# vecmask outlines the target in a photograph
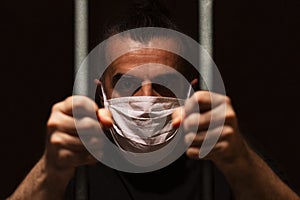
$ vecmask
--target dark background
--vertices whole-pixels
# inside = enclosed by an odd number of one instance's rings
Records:
[[[233,99],[234,106],[239,118],[240,128],[252,145],[277,160],[279,164],[298,191],[300,187],[300,165],[299,146],[300,134],[298,128],[300,118],[298,114],[300,110],[299,77],[300,13],[300,0],[229,0],[215,2],[215,60],[223,77],[228,95]],[[1,75],[0,84],[1,90],[1,129],[0,152],[1,159],[0,182],[0,198],[4,198],[13,191],[42,155],[44,147],[45,126],[51,107],[55,103],[72,94],[73,78],[73,1],[69,0],[65,1],[50,0],[14,1],[1,1],[0,13]],[[91,49],[100,42],[99,37],[105,21],[125,11],[131,1],[127,0],[111,0],[107,1],[93,0],[90,3],[90,45]],[[197,1],[163,0],[167,5],[176,22],[185,34],[197,39]]]

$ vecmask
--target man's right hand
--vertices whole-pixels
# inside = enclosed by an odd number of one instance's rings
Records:
[[[87,150],[79,137],[78,132],[83,133],[79,136],[84,137],[85,142],[88,142],[88,145],[97,149],[100,154],[102,145],[101,142],[101,131],[98,129],[111,127],[113,122],[111,113],[106,108],[99,109],[95,102],[86,97],[80,96],[72,96],[63,101],[53,105],[51,114],[47,124],[47,134],[46,147],[43,159],[45,159],[45,167],[49,170],[53,170],[56,172],[61,172],[65,178],[70,179],[73,175],[76,166],[96,163],[97,161]],[[74,125],[76,120],[76,126]]]
[[[51,114],[47,124],[47,133],[46,148],[44,154],[37,164],[33,168],[9,199],[14,200],[22,199],[26,200],[37,199],[49,200],[56,199],[64,199],[65,190],[74,173],[76,167],[82,165],[95,163],[96,159],[87,151],[81,140],[82,138],[88,146],[100,151],[94,151],[101,153],[101,138],[104,137],[103,131],[100,131],[101,128],[110,128],[113,122],[111,113],[106,109],[99,109],[95,102],[86,97],[80,96],[74,96],[68,98],[64,101],[56,104],[53,106]],[[78,132],[80,132],[80,139],[78,133]]]

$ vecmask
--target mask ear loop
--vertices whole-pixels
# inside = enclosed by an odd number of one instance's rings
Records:
[[[98,84],[100,84],[100,86],[103,98],[104,107],[108,109],[109,107],[109,102],[108,102],[106,94],[105,94],[103,86],[101,82],[99,80]],[[114,130],[112,126],[110,129],[110,134],[112,137],[114,141],[117,146],[120,149],[124,152],[125,152],[118,142],[118,141],[114,134],[113,135]],[[112,125],[115,126],[115,124]]]
[[[106,94],[105,94],[103,86],[101,82],[100,81],[100,85],[103,98],[104,107],[107,108],[109,107],[109,105]]]
[[[191,94],[192,89],[192,85],[190,83],[189,88],[187,94],[187,98],[189,98]]]
[[[194,85],[198,83],[198,79],[194,79],[189,85],[188,91],[187,94],[187,98],[191,97],[193,86]]]

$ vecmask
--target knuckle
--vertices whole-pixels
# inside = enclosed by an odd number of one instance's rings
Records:
[[[73,114],[75,113],[75,115],[81,118],[83,116],[90,116],[95,115],[95,114],[98,109],[98,107],[95,102],[90,99],[86,97],[77,96],[76,98],[73,98],[72,106]]]
[[[194,93],[194,97],[195,95],[196,100],[200,100],[202,96],[202,93],[199,91],[198,91]]]
[[[81,125],[81,129],[86,130],[92,130],[93,128],[93,126],[89,123],[84,123]]]
[[[234,133],[234,129],[230,126],[224,126],[223,129],[223,131],[222,131],[225,136],[230,135]]]
[[[63,151],[59,151],[58,155],[59,159],[67,161],[65,160],[71,160],[73,156],[73,154],[71,152],[67,151],[63,150],[65,151],[61,150]]]
[[[211,116],[209,115],[202,114],[204,115],[199,114],[195,114],[195,118],[194,122],[195,120],[194,124],[196,125],[193,125],[198,127],[201,126],[208,126],[211,122]]]
[[[63,101],[66,103],[71,103],[73,100],[74,96],[70,96],[68,97]]]
[[[197,101],[200,102],[204,101],[205,99],[210,98],[210,94],[209,96],[210,93],[207,91],[196,91],[198,92],[194,92],[196,93],[194,94]]]
[[[59,110],[61,106],[61,102],[57,103],[55,103],[52,107],[51,112],[53,113]]]
[[[228,109],[227,113],[226,114],[226,119],[227,119],[231,120],[236,118],[236,114],[235,113],[232,109]]]
[[[52,117],[54,116],[50,117],[47,123],[47,128],[50,129],[57,128],[59,126],[59,122],[56,117]]]
[[[231,98],[227,96],[225,96],[225,100],[226,104],[230,104],[231,106]]]
[[[74,108],[84,108],[86,103],[86,102],[83,98],[79,97],[81,98],[77,97],[79,98],[73,98],[72,104]]]
[[[88,117],[85,117],[81,119],[79,123],[79,125],[80,129],[87,130],[93,129],[94,127],[93,121]]]
[[[101,140],[98,139],[100,138],[92,137],[89,141],[89,145],[92,147],[97,147],[102,145]]]
[[[62,146],[64,143],[63,139],[58,135],[56,134],[52,134],[50,138],[50,144],[54,146]]]
[[[196,128],[196,131],[198,127],[204,124],[205,124],[206,120],[205,122],[205,117],[202,117],[200,114],[196,113],[192,113],[189,117],[184,120],[183,125],[184,129],[190,131],[195,131]]]
[[[82,96],[73,96],[72,100],[72,104],[73,108],[85,109],[86,108],[92,103],[94,107],[96,105],[93,101],[86,97]]]
[[[226,150],[228,149],[230,145],[229,142],[224,142],[220,145],[219,150],[220,152],[225,154]]]
[[[188,148],[186,152],[186,155],[191,158],[194,159],[200,159],[198,157],[199,153],[199,149],[192,148]]]

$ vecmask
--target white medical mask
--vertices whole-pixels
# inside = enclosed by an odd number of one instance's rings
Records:
[[[134,152],[151,152],[164,146],[174,137],[178,130],[178,128],[173,128],[172,123],[172,114],[176,108],[183,105],[184,101],[176,98],[152,96],[142,96],[120,97],[107,100],[105,95],[103,92],[104,102],[104,106],[110,110],[113,116],[114,122],[113,126],[110,131],[116,144],[124,150]]]

